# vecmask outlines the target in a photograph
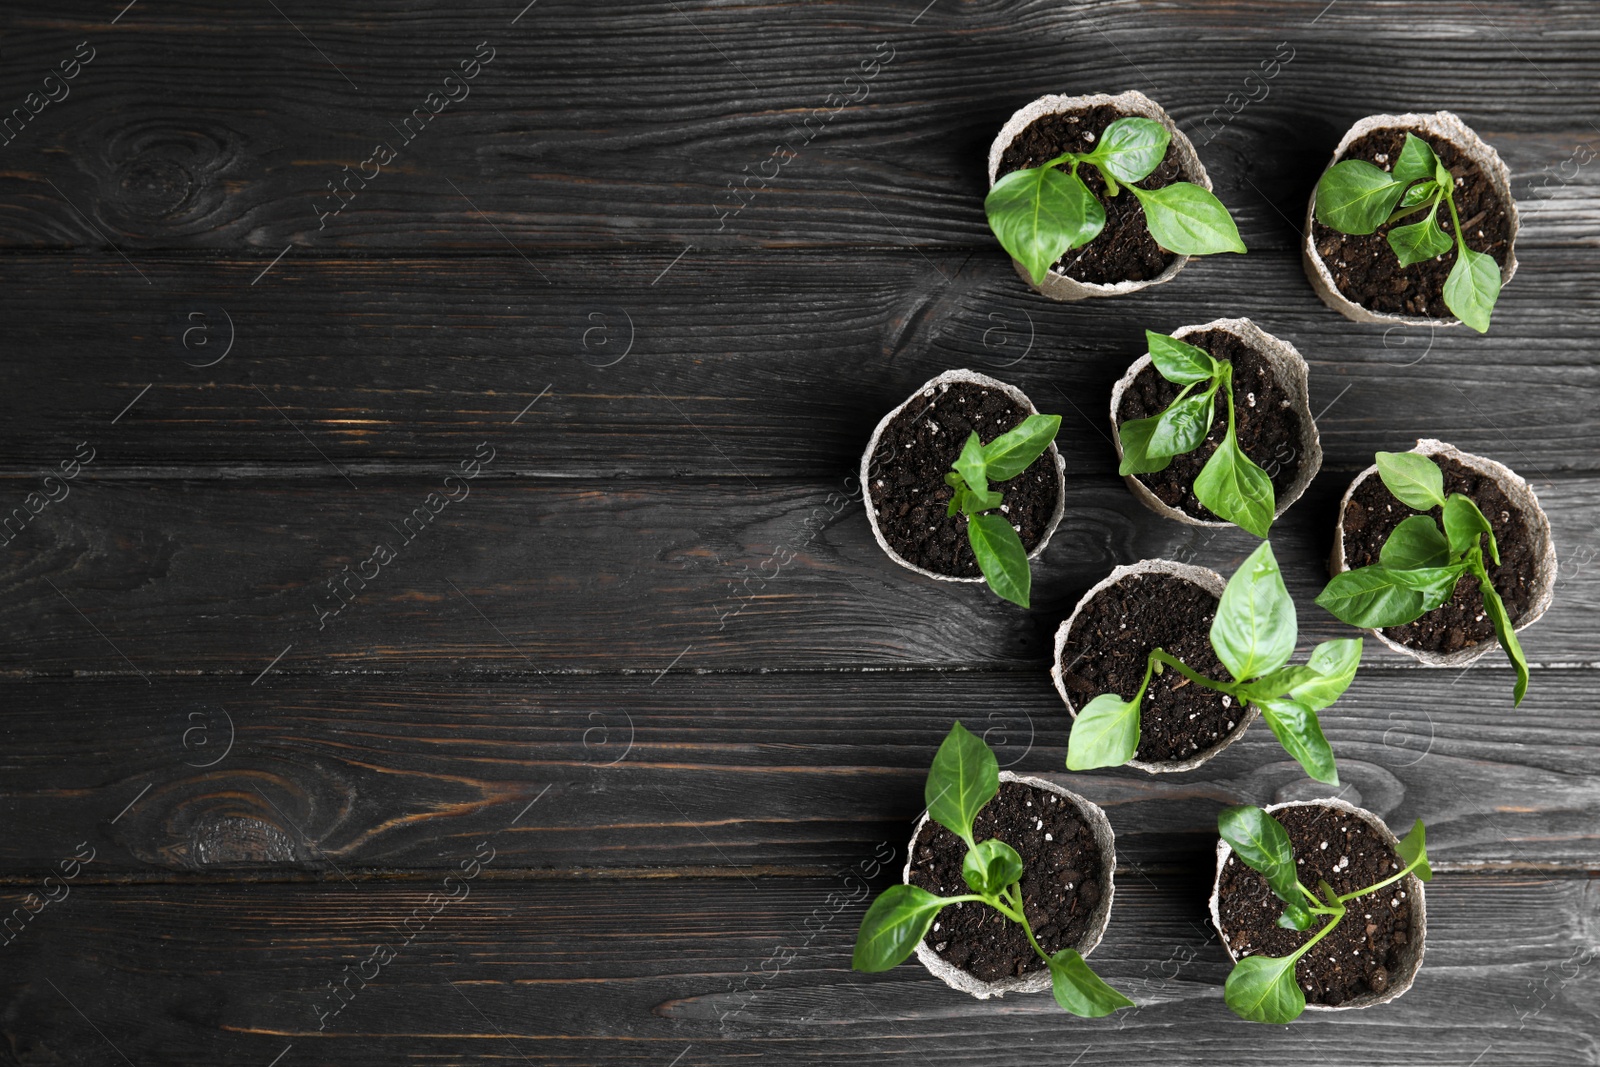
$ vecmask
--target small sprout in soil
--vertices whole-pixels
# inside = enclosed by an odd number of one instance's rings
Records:
[[[1460,493],[1444,494],[1442,470],[1433,459],[1415,452],[1397,453],[1380,452],[1375,454],[1379,475],[1391,493],[1409,507],[1423,512],[1442,508],[1443,533],[1430,514],[1412,515],[1395,527],[1380,551],[1380,563],[1346,571],[1334,577],[1315,601],[1342,621],[1356,626],[1376,629],[1407,624],[1450,601],[1460,578],[1469,575],[1476,580],[1496,635],[1515,669],[1514,705],[1521,705],[1529,682],[1528,666],[1505,605],[1486,572],[1481,535],[1487,534],[1489,554],[1498,567],[1501,558],[1490,522],[1470,498]]]
[[[1227,423],[1225,435],[1194,481],[1195,496],[1213,513],[1261,538],[1267,538],[1275,513],[1275,496],[1271,479],[1238,445],[1231,362],[1214,359],[1208,352],[1171,336],[1145,331],[1152,363],[1163,378],[1183,389],[1159,416],[1122,422],[1116,429],[1124,450],[1119,475],[1161,472],[1175,456],[1200,448],[1213,425],[1215,396],[1220,389],[1226,399]]]
[[[1116,197],[1124,185],[1141,203],[1150,236],[1165,250],[1181,255],[1247,251],[1235,224],[1220,201],[1202,186],[1182,181],[1149,191],[1136,185],[1158,167],[1165,156],[1171,135],[1163,125],[1145,117],[1124,117],[1111,122],[1102,133],[1097,147],[1091,153],[1063,153],[1039,167],[1016,170],[999,179],[986,197],[985,208],[991,228],[1006,251],[1025,266],[1034,284],[1041,283],[1051,268],[1066,252],[1090,244],[1102,231],[1107,221],[1102,203],[1077,174],[1081,164],[1095,167],[1105,182],[1105,196]]]
[[[973,893],[945,898],[909,884],[892,885],[875,899],[863,918],[852,960],[852,968],[870,973],[887,970],[906,960],[922,940],[938,913],[947,905],[970,901],[985,903],[1006,918],[1021,925],[1032,948],[1049,966],[1055,999],[1067,1012],[1084,1017],[1100,1017],[1134,1003],[1101,980],[1074,949],[1063,949],[1053,955],[1045,952],[1037,941],[1025,913],[1020,884],[1024,864],[1015,848],[996,838],[974,841],[973,821],[981,810],[999,791],[998,760],[986,744],[957,721],[935,755],[924,790],[929,816],[967,843],[962,875]]]
[[[1391,173],[1364,160],[1344,160],[1332,166],[1319,181],[1315,195],[1315,219],[1330,228],[1349,235],[1367,235],[1384,226],[1423,212],[1421,219],[1392,228],[1386,238],[1403,268],[1448,253],[1453,242],[1439,224],[1438,208],[1441,202],[1447,205],[1457,256],[1444,285],[1443,298],[1450,312],[1478,333],[1486,333],[1501,284],[1501,268],[1491,256],[1467,248],[1453,192],[1456,181],[1427,142],[1409,132]]]
[[[1320,727],[1317,712],[1334,703],[1350,684],[1361,658],[1362,639],[1336,639],[1315,646],[1306,666],[1288,666],[1297,638],[1297,614],[1268,541],[1262,543],[1229,579],[1210,629],[1210,644],[1233,679],[1216,681],[1201,675],[1159,647],[1149,653],[1144,681],[1129,702],[1114,693],[1099,694],[1080,711],[1070,733],[1066,765],[1071,771],[1123,765],[1134,757],[1140,741],[1140,703],[1154,676],[1169,667],[1191,682],[1257,706],[1284,750],[1294,757],[1310,777],[1327,784],[1339,785],[1334,757]]]
[[[1267,811],[1249,805],[1226,808],[1218,816],[1219,833],[1242,862],[1264,876],[1273,893],[1285,904],[1277,925],[1297,931],[1308,930],[1319,915],[1328,917],[1322,927],[1301,947],[1286,957],[1246,956],[1238,961],[1223,988],[1227,1005],[1243,1020],[1267,1023],[1289,1023],[1305,1010],[1306,999],[1295,977],[1295,963],[1336,927],[1347,911],[1346,902],[1371,894],[1413,873],[1424,883],[1432,877],[1425,850],[1425,827],[1420,819],[1399,843],[1397,851],[1405,866],[1398,872],[1367,888],[1339,895],[1325,881],[1319,882],[1320,897],[1299,881],[1291,840],[1284,826]]]
[[[976,432],[970,434],[945,481],[953,490],[946,515],[966,514],[968,540],[989,587],[998,595],[1027,609],[1030,601],[1031,577],[1027,552],[1015,528],[1000,509],[1003,494],[989,486],[990,481],[1006,482],[1020,475],[1049,447],[1059,430],[1060,416],[1034,414],[985,445]]]

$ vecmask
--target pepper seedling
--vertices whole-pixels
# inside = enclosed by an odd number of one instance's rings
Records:
[[[966,514],[968,541],[989,587],[1000,597],[1026,608],[1030,605],[1031,579],[1028,555],[1018,533],[1004,514],[998,512],[1003,500],[1001,492],[990,488],[989,482],[1006,482],[1022,474],[1053,442],[1061,422],[1060,416],[1032,414],[1012,429],[984,445],[976,432],[970,434],[944,481],[954,490],[947,508],[947,515]]]
[[[1529,684],[1529,669],[1506,608],[1487,573],[1481,536],[1487,534],[1489,555],[1498,567],[1501,560],[1492,526],[1474,502],[1462,493],[1444,494],[1442,470],[1434,460],[1417,452],[1396,453],[1377,452],[1378,474],[1389,491],[1406,506],[1424,512],[1442,508],[1443,533],[1430,514],[1410,515],[1394,528],[1381,548],[1378,563],[1349,570],[1334,577],[1315,601],[1346,624],[1376,629],[1407,624],[1448,602],[1464,575],[1476,579],[1484,606],[1499,641],[1515,669],[1514,705],[1520,705]]]
[[[999,790],[998,761],[987,745],[956,721],[940,746],[924,786],[928,815],[967,844],[961,873],[972,893],[944,898],[907,883],[891,886],[876,898],[863,917],[851,962],[854,969],[869,972],[886,971],[910,957],[943,907],[961,902],[981,902],[1022,927],[1031,946],[1049,967],[1055,1000],[1066,1011],[1082,1017],[1101,1017],[1123,1007],[1133,1007],[1133,1002],[1100,979],[1074,948],[1048,954],[1040,945],[1026,916],[1020,886],[1024,863],[1013,847],[997,838],[974,841],[973,820]]]
[[[1486,333],[1501,286],[1501,267],[1490,255],[1467,248],[1454,195],[1455,178],[1426,141],[1409,132],[1391,173],[1365,160],[1344,160],[1331,166],[1318,182],[1315,195],[1314,217],[1324,225],[1347,235],[1365,235],[1422,211],[1421,220],[1392,228],[1386,238],[1403,268],[1449,252],[1452,241],[1439,224],[1438,207],[1442,201],[1448,208],[1457,255],[1443,289],[1444,302],[1451,313],[1478,333]]]
[[[1334,703],[1350,685],[1361,657],[1362,639],[1336,639],[1315,646],[1306,666],[1288,666],[1297,638],[1297,616],[1269,542],[1261,543],[1228,580],[1210,630],[1210,643],[1232,679],[1219,681],[1204,676],[1159,647],[1149,652],[1144,679],[1130,701],[1114,693],[1099,694],[1079,712],[1069,737],[1066,765],[1071,771],[1123,765],[1133,758],[1140,740],[1140,705],[1154,675],[1170,667],[1190,682],[1228,695],[1241,704],[1256,705],[1282,746],[1314,780],[1339,785],[1334,755],[1321,730],[1317,712]]]
[[[1400,871],[1369,887],[1338,895],[1325,879],[1318,882],[1319,897],[1299,880],[1291,839],[1283,825],[1271,813],[1249,805],[1225,808],[1218,816],[1218,831],[1242,863],[1263,875],[1272,891],[1285,904],[1278,926],[1305,932],[1319,916],[1326,916],[1325,924],[1302,946],[1286,957],[1248,956],[1240,958],[1224,984],[1225,1003],[1242,1019],[1266,1023],[1289,1023],[1305,1011],[1306,1000],[1294,973],[1296,963],[1335,928],[1346,913],[1349,902],[1382,889],[1412,873],[1425,883],[1432,877],[1425,849],[1425,827],[1420,819],[1399,843],[1396,851],[1405,865]]]
[[[1142,205],[1149,234],[1162,249],[1181,255],[1247,251],[1234,222],[1221,202],[1204,187],[1188,182],[1175,182],[1158,189],[1145,189],[1135,184],[1149,176],[1164,159],[1172,135],[1163,125],[1146,117],[1125,117],[1107,124],[1093,152],[1063,153],[1040,166],[1012,171],[997,181],[986,197],[985,208],[990,227],[1004,248],[1026,268],[1034,284],[1041,283],[1053,265],[1068,251],[1087,245],[1101,233],[1107,221],[1103,204],[1078,175],[1080,166],[1093,166],[1104,180],[1106,197],[1116,197],[1124,186]]]
[[[1214,420],[1214,398],[1220,389],[1226,399],[1227,431],[1193,483],[1196,498],[1213,513],[1259,537],[1267,538],[1275,513],[1275,496],[1271,478],[1238,445],[1231,362],[1215,359],[1207,351],[1170,336],[1146,330],[1147,346],[1153,365],[1164,379],[1183,388],[1158,416],[1124,421],[1116,427],[1123,451],[1119,475],[1160,472],[1170,464],[1174,456],[1194,451],[1205,441]]]

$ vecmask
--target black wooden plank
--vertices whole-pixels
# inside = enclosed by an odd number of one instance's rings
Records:
[[[1312,364],[1311,393],[1330,469],[1359,470],[1376,450],[1402,448],[1421,435],[1500,457],[1534,481],[1565,470],[1593,470],[1600,452],[1600,373],[1588,351],[1600,322],[1590,249],[1531,257],[1506,292],[1491,335],[1354,325],[1321,305],[1305,282],[1292,248],[1240,259],[1225,271],[1197,268],[1170,284],[1124,300],[1062,306],[1032,295],[999,254],[823,253],[561,255],[543,261],[559,285],[543,286],[523,267],[470,258],[286,260],[273,270],[273,286],[248,284],[261,268],[251,261],[138,256],[153,291],[123,261],[54,256],[0,257],[14,345],[29,356],[0,366],[0,462],[17,474],[55,467],[86,440],[96,452],[95,471],[174,467],[246,475],[267,471],[366,474],[453,466],[480,442],[516,440],[496,469],[568,476],[835,476],[854,465],[875,423],[922,381],[951,366],[983,370],[1027,389],[1042,409],[1066,416],[1059,443],[1073,470],[1107,475],[1116,467],[1106,425],[1110,386],[1144,348],[1142,332],[1244,314],[1297,345]]]
[[[1055,628],[1081,594],[1117,564],[1150,557],[1187,558],[1230,574],[1257,541],[1238,530],[1212,531],[1162,520],[1134,501],[1114,475],[1069,479],[1063,525],[1035,567],[1034,610],[1017,610],[977,583],[936,582],[897,566],[877,547],[847,481],[654,483],[488,478],[446,485],[443,471],[427,478],[226,482],[82,477],[70,497],[45,509],[15,538],[5,564],[0,623],[16,636],[0,653],[0,671],[154,676],[215,671],[249,681],[268,671],[443,672],[589,670],[692,668],[770,669],[857,666],[1016,667],[1042,670]],[[1562,476],[1539,490],[1566,568],[1550,612],[1523,636],[1528,657],[1537,665],[1592,665],[1599,660],[1592,620],[1600,594],[1600,574],[1587,551],[1600,507],[1600,480]],[[1276,551],[1302,613],[1303,640],[1348,636],[1350,630],[1310,603],[1323,584],[1334,513],[1348,477],[1330,472],[1274,528]],[[436,495],[438,518],[431,518],[429,495],[466,491],[458,504]],[[1372,662],[1411,662],[1374,644]]]
[[[1504,13],[1467,1],[1431,4],[1426,17],[1395,5],[1311,0],[1269,5],[1133,5],[1120,0],[962,4],[902,0],[754,9],[733,5],[545,1],[520,16],[515,1],[473,16],[431,6],[348,5],[341,11],[203,2],[136,7],[111,26],[101,4],[78,4],[21,20],[0,97],[17,107],[81,41],[97,51],[60,103],[45,105],[8,144],[0,244],[38,248],[256,248],[263,264],[290,245],[321,249],[506,248],[551,245],[950,244],[990,248],[981,212],[984,151],[1014,109],[1042,92],[1141,89],[1158,97],[1203,142],[1232,117],[1204,152],[1223,198],[1239,213],[1247,243],[1281,238],[1302,203],[1337,136],[1358,116],[1379,111],[1457,109],[1504,152],[1527,195],[1544,199],[1542,226],[1530,228],[1525,242],[1587,243],[1597,198],[1593,170],[1563,171],[1578,144],[1594,143],[1597,63],[1584,5],[1575,1]],[[482,44],[495,56],[449,105],[427,100]],[[1269,82],[1247,82],[1284,44],[1294,56]],[[347,183],[347,206],[335,217],[329,183]],[[782,170],[772,156],[778,142],[799,142]],[[866,81],[862,64],[893,55]]]
[[[1003,673],[900,671],[600,675],[453,683],[362,678],[279,679],[253,687],[236,680],[165,679],[151,688],[134,679],[2,683],[0,878],[14,886],[32,884],[56,863],[62,842],[89,841],[98,852],[89,879],[389,877],[446,866],[489,825],[517,823],[497,840],[503,867],[544,870],[738,866],[747,870],[828,871],[886,838],[900,844],[921,809],[926,768],[953,718],[984,734],[1008,768],[1049,775],[1107,807],[1125,863],[1160,866],[1206,845],[1223,805],[1338,794],[1403,826],[1424,818],[1435,867],[1593,870],[1599,863],[1600,782],[1591,755],[1600,737],[1590,671],[1539,671],[1522,709],[1509,712],[1509,671],[1482,667],[1465,675],[1368,670],[1322,720],[1342,769],[1339,790],[1310,782],[1282,753],[1263,724],[1199,772],[1155,777],[1129,771],[1068,775],[1063,770],[1069,719],[1043,671]]]
[[[42,912],[6,949],[0,1033],[21,1062],[206,1064],[429,1064],[708,1065],[751,1061],[837,1064],[868,1054],[877,1062],[971,1067],[1039,1061],[1111,1066],[1131,1062],[1229,1062],[1258,1067],[1305,1061],[1334,1064],[1471,1062],[1550,1067],[1591,1063],[1597,1008],[1589,931],[1600,916],[1592,879],[1441,874],[1429,889],[1428,955],[1415,987],[1395,1003],[1357,1013],[1308,1014],[1290,1027],[1262,1027],[1233,1019],[1221,1001],[1224,955],[1203,923],[1208,874],[1199,866],[1182,873],[1120,876],[1111,926],[1091,962],[1141,1006],[1102,1020],[1074,1020],[1043,994],[981,1002],[946,988],[913,963],[873,977],[848,971],[848,951],[864,905],[859,878],[508,883],[487,880],[440,886],[347,885],[104,889],[82,886]],[[351,975],[342,1011],[328,986]]]

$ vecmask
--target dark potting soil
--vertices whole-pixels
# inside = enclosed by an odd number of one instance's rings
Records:
[[[880,533],[902,558],[925,569],[958,577],[978,577],[981,573],[967,536],[965,515],[946,516],[946,509],[953,491],[943,480],[970,433],[975,431],[985,444],[1021,423],[1029,411],[996,389],[966,382],[946,383],[918,396],[887,426],[869,463],[868,506],[875,508]],[[1001,511],[1017,529],[1023,545],[1030,552],[1041,542],[1058,500],[1056,462],[1048,450],[1015,479],[989,486],[1003,493]]]
[[[1453,319],[1442,298],[1446,279],[1457,258],[1448,206],[1442,203],[1436,209],[1441,228],[1452,238],[1451,249],[1440,256],[1403,268],[1387,240],[1390,224],[1369,235],[1345,235],[1313,220],[1313,241],[1338,290],[1349,300],[1376,312]],[[1419,128],[1409,130],[1425,140],[1456,178],[1454,197],[1468,248],[1489,255],[1503,267],[1508,253],[1509,222],[1504,207],[1485,173],[1457,146]],[[1352,143],[1340,159],[1360,159],[1391,171],[1403,145],[1407,128],[1375,130]],[[1420,211],[1394,223],[1402,226],[1423,220]]]
[[[1347,912],[1336,928],[1295,964],[1295,976],[1308,1002],[1335,1006],[1368,993],[1383,993],[1401,965],[1412,931],[1408,880],[1403,879],[1376,892],[1346,902]],[[1341,895],[1376,884],[1400,870],[1403,865],[1394,851],[1366,821],[1336,809],[1308,806],[1284,809],[1273,813],[1286,829],[1293,844],[1301,883],[1314,890],[1323,878]],[[1323,928],[1322,916],[1316,917],[1308,931],[1293,931],[1275,925],[1284,905],[1270,890],[1263,876],[1230,856],[1221,875],[1219,898],[1220,933],[1236,955],[1280,957],[1291,954]]]
[[[1204,676],[1228,678],[1210,644],[1209,631],[1219,599],[1194,583],[1169,574],[1146,574],[1128,576],[1091,598],[1074,621],[1061,653],[1062,681],[1080,710],[1094,697],[1110,691],[1131,700],[1144,676],[1149,652],[1159,646]],[[1236,725],[1243,710],[1228,696],[1190,682],[1172,669],[1153,677],[1141,705],[1138,760],[1155,762],[1193,758],[1221,741]]]
[[[1294,406],[1290,392],[1279,381],[1268,361],[1234,334],[1217,328],[1188,335],[1184,340],[1233,365],[1233,381],[1238,441],[1245,454],[1270,475],[1277,499],[1281,499],[1300,471],[1301,416]],[[1203,521],[1219,521],[1219,517],[1198,501],[1192,485],[1228,431],[1226,400],[1220,390],[1214,400],[1214,423],[1199,448],[1174,458],[1164,470],[1134,476],[1164,503]],[[1124,392],[1118,412],[1119,422],[1159,415],[1182,389],[1164,378],[1152,364],[1140,372]]]
[[[1502,560],[1497,567],[1485,549],[1485,566],[1514,626],[1521,621],[1530,608],[1535,567],[1535,548],[1528,519],[1491,479],[1450,458],[1434,456],[1443,473],[1446,494],[1461,493],[1472,499],[1492,525]],[[1488,618],[1476,580],[1463,575],[1449,601],[1410,624],[1385,629],[1382,633],[1405,646],[1428,652],[1449,653],[1495,638],[1492,622]],[[1351,569],[1379,562],[1381,548],[1394,528],[1406,518],[1421,513],[1398,501],[1375,473],[1358,486],[1342,516],[1346,563]],[[1428,512],[1442,528],[1442,508]]]
[[[1153,279],[1177,257],[1161,248],[1148,232],[1142,207],[1132,193],[1119,192],[1115,197],[1106,197],[1104,180],[1094,166],[1079,166],[1078,175],[1105,207],[1106,224],[1102,232],[1085,247],[1069,251],[1054,267],[1080,282],[1102,284]],[[1085,153],[1093,150],[1106,126],[1130,113],[1105,105],[1041,117],[1027,126],[1004,151],[997,169],[997,178],[1016,170],[1038,166],[1066,152]],[[1138,185],[1143,189],[1156,189],[1193,177],[1182,174],[1176,148],[1170,144],[1161,164]]]
[[[1075,805],[1052,792],[1018,782],[1003,782],[996,797],[979,813],[973,825],[976,841],[997,837],[1017,850],[1025,868],[1020,883],[1025,913],[1042,948],[1052,954],[1065,948],[1079,948],[1106,887],[1101,883],[1101,850]],[[966,902],[944,908],[924,940],[945,961],[986,982],[1024,974],[1046,966],[1029,945],[1022,927],[980,902]],[[920,832],[913,848],[910,883],[942,897],[971,893],[961,873],[966,846],[957,836],[930,819]]]

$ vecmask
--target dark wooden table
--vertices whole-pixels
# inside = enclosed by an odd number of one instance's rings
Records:
[[[29,508],[4,538],[0,876],[0,1064],[836,1064],[1594,1064],[1600,1056],[1600,637],[1599,373],[1600,37],[1593,4],[923,0],[314,5],[303,0],[72,0],[7,11],[0,82],[0,292],[5,312],[3,513]],[[1351,799],[1402,825],[1425,818],[1435,861],[1427,962],[1412,992],[1385,1008],[1250,1028],[1223,1006],[1224,955],[1203,914],[1219,807],[1320,794],[1260,728],[1199,772],[1064,774],[1068,719],[1046,676],[1050,635],[1080,594],[1117,563],[1165,555],[1230,571],[1255,542],[1157,519],[1117,480],[1104,409],[1146,326],[1166,330],[1224,315],[1249,315],[1308,356],[1327,463],[1273,535],[1309,642],[1348,632],[1314,606],[1339,493],[1373,453],[1431,435],[1509,463],[1533,482],[1554,526],[1562,570],[1553,609],[1523,639],[1536,670],[1520,711],[1499,652],[1467,672],[1426,671],[1374,645],[1350,695],[1324,717]],[[895,878],[930,756],[955,717],[985,731],[1009,767],[1055,776],[1106,807],[1119,837],[1118,906],[1094,964],[1140,1006],[1099,1022],[1068,1018],[1044,995],[979,1003],[909,966],[871,977],[848,970],[864,875],[875,892]],[[987,143],[1012,110],[1044,91],[1145,90],[1191,134],[1250,247],[1132,298],[1059,306],[1026,290],[987,232],[981,208]],[[1455,109],[1504,155],[1523,214],[1519,268],[1488,334],[1356,326],[1321,305],[1302,276],[1296,247],[1307,194],[1341,131],[1367,112]],[[1037,569],[1033,610],[909,574],[876,549],[850,478],[875,421],[928,376],[961,365],[999,375],[1063,415],[1068,515]]]

